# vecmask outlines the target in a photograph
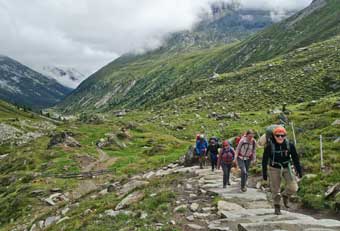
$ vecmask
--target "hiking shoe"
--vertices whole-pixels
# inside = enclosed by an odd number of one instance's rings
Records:
[[[247,188],[246,187],[242,187],[241,190],[242,192],[246,192],[247,190]]]
[[[286,208],[290,208],[289,205],[289,198],[287,196],[283,195],[282,197],[283,199],[283,203]]]
[[[277,215],[281,215],[282,214],[280,210],[280,205],[274,205],[274,213]]]
[[[229,182],[226,184],[231,185],[231,183]]]

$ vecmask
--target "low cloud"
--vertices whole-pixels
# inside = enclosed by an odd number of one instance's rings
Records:
[[[32,0],[28,1],[18,0],[0,0],[0,26],[1,30],[0,43],[0,54],[7,55],[20,61],[30,66],[38,68],[46,65],[66,67],[74,67],[88,75],[125,52],[154,48],[160,45],[163,37],[168,33],[191,28],[194,23],[198,20],[198,16],[202,9],[208,9],[211,0],[123,0],[102,0],[98,1],[88,0],[71,1],[67,0]],[[302,8],[308,5],[312,0],[239,0],[243,8],[267,9],[272,11],[274,16],[284,17],[285,12]]]

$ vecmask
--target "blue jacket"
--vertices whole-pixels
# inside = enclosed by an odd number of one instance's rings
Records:
[[[201,140],[198,140],[196,143],[196,153],[197,155],[201,155],[206,154],[203,152],[207,149],[208,145],[207,141],[204,139],[202,143]]]

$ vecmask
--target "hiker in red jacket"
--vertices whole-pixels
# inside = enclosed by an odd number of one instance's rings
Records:
[[[227,183],[229,185],[230,185],[229,176],[230,178],[230,173],[232,166],[233,161],[235,157],[235,153],[234,149],[230,146],[229,142],[227,140],[223,142],[223,145],[220,151],[218,159],[217,167],[219,170],[220,166],[222,166],[223,174],[223,188],[226,188]]]
[[[246,184],[247,181],[250,163],[256,161],[256,142],[254,138],[254,136],[255,132],[251,129],[246,132],[245,136],[242,137],[236,149],[235,161],[235,165],[239,167],[241,171],[241,189],[242,193],[247,191]]]

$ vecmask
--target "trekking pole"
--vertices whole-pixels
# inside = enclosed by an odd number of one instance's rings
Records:
[[[296,140],[295,131],[293,123],[293,120],[291,123],[293,133],[294,143],[295,147],[297,143]]]
[[[322,135],[320,135],[320,152],[321,166],[321,170],[322,172],[324,168],[323,157],[323,146],[322,139]]]

